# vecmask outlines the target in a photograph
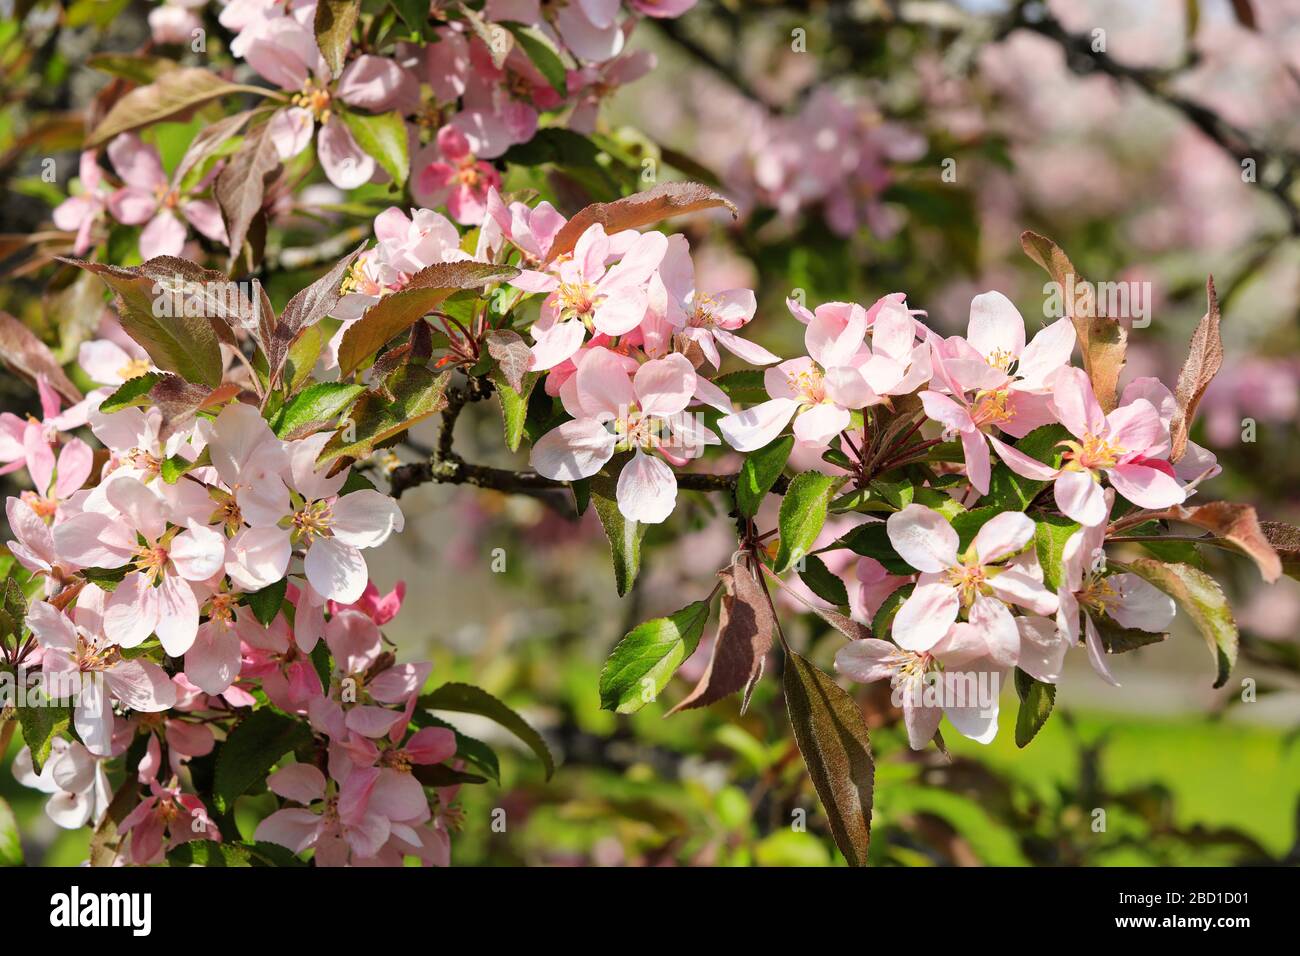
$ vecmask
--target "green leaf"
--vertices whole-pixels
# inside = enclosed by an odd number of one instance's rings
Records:
[[[344,68],[353,33],[361,12],[361,0],[319,0],[315,11],[314,28],[318,49],[329,67],[334,78],[338,77]]]
[[[756,515],[766,494],[770,491],[784,469],[794,444],[794,436],[784,436],[776,439],[768,445],[749,454],[741,467],[736,488],[736,500],[739,511],[743,517],[751,518]]]
[[[910,575],[916,573],[901,557],[894,548],[888,536],[887,527],[885,521],[868,521],[853,528],[841,538],[843,545],[857,554],[876,559],[889,571],[894,574]]]
[[[1237,657],[1239,634],[1231,609],[1219,584],[1202,571],[1187,564],[1169,564],[1155,559],[1141,558],[1130,563],[1127,568],[1172,597],[1193,620],[1204,637],[1216,663],[1216,679],[1213,686],[1217,688],[1225,684]]]
[[[544,766],[547,780],[551,777],[555,769],[554,758],[540,734],[512,709],[498,699],[479,687],[462,683],[448,683],[419,698],[416,706],[421,709],[447,711],[476,714],[491,719],[513,734],[533,750]]]
[[[24,858],[16,818],[8,802],[0,797],[0,867],[15,867],[24,865]]]
[[[848,605],[849,601],[847,590],[843,580],[831,572],[820,558],[815,555],[807,555],[804,570],[799,573],[802,580],[814,594],[831,604],[838,606]]]
[[[402,20],[413,30],[419,32],[423,35],[425,26],[428,22],[430,13],[430,4],[425,0],[390,0],[390,4]]]
[[[828,819],[836,844],[851,866],[864,866],[868,860],[874,773],[868,730],[857,702],[828,675],[794,652],[788,652],[785,665],[784,686],[787,707],[795,737]]]
[[[129,407],[148,405],[148,391],[160,380],[161,376],[158,372],[147,372],[128,379],[100,404],[100,411],[105,414],[110,414]]]
[[[748,403],[760,403],[769,400],[764,381],[764,373],[760,370],[741,370],[720,375],[713,380],[713,384],[723,391],[733,402]]]
[[[505,380],[505,374],[500,367],[492,369],[489,377],[496,387],[502,412],[505,442],[510,451],[517,451],[523,437],[529,401],[533,389],[541,377],[539,373],[529,372],[524,374],[522,383],[523,389],[522,393],[511,387]]]
[[[1063,550],[1068,540],[1080,529],[1080,525],[1065,517],[1052,515],[1039,519],[1036,524],[1035,541],[1036,554],[1043,571],[1045,588],[1055,594],[1063,580]]]
[[[346,329],[338,349],[339,376],[348,376],[358,369],[365,361],[458,290],[482,287],[492,282],[508,280],[519,273],[514,267],[466,261],[433,264],[417,272],[401,290],[382,297]]]
[[[103,590],[110,592],[114,591],[132,568],[125,566],[114,569],[84,568],[80,573],[91,583],[95,584]]]
[[[236,799],[256,783],[265,779],[272,767],[287,753],[311,744],[313,737],[310,728],[302,721],[270,709],[254,711],[250,716],[234,727],[217,753],[213,789],[214,802],[218,811],[224,813],[228,811]]]
[[[160,464],[159,469],[160,476],[166,484],[174,484],[189,471],[199,466],[205,462],[197,459],[193,461],[188,460],[178,455],[163,460]]]
[[[640,565],[640,545],[645,532],[644,526],[638,522],[626,519],[618,508],[613,482],[608,479],[592,479],[590,497],[609,542],[618,596],[624,596],[631,588],[638,574]]]
[[[311,385],[296,395],[282,410],[274,426],[275,435],[280,438],[302,438],[323,427],[333,427],[337,418],[342,415],[357,397],[366,390],[363,386],[342,382],[319,382]]]
[[[155,304],[161,300],[155,290],[160,284],[169,289],[174,275],[190,278],[182,269],[197,270],[196,266],[183,260],[158,257],[142,267],[129,269],[75,259],[60,260],[98,275],[116,295],[115,303],[123,329],[146,351],[155,365],[164,370],[172,372],[189,382],[214,388],[222,382],[223,366],[219,343],[210,318],[203,315],[155,315]]]
[[[1024,748],[1032,741],[1044,725],[1052,712],[1056,691],[1055,685],[1036,680],[1019,668],[1016,668],[1014,678],[1016,690],[1020,701],[1015,730],[1015,740],[1018,748]]]
[[[182,843],[166,854],[167,866],[180,867],[198,866],[207,867],[251,867],[250,854],[247,848],[235,843],[204,840],[195,840]]]
[[[998,463],[991,472],[989,493],[986,497],[988,501],[1003,511],[1008,510],[1024,511],[1038,494],[1048,486],[1049,482],[1024,477],[1014,473],[1005,463]],[[1064,427],[1058,424],[1051,424],[1035,429],[1016,442],[1014,447],[1031,458],[1053,467],[1059,467],[1062,459],[1063,449],[1057,447],[1057,443],[1072,437]]]
[[[568,93],[566,67],[552,44],[538,29],[519,23],[502,21],[501,25],[511,32],[521,49],[550,85],[563,97],[567,97]]]
[[[697,601],[666,617],[655,618],[639,625],[626,635],[615,648],[603,668],[599,682],[602,709],[632,714],[656,699],[678,667],[693,653],[698,644],[710,612],[710,602]]]
[[[274,583],[247,595],[246,602],[253,611],[254,615],[263,626],[269,627],[281,610],[287,590],[288,581],[286,577]]]
[[[422,366],[408,364],[399,367],[383,383],[396,400],[390,401],[377,390],[366,391],[353,405],[348,418],[352,424],[351,435],[347,437],[347,429],[340,430],[326,446],[320,458],[322,463],[341,457],[363,459],[414,425],[446,407],[447,402],[445,391],[450,378],[449,370],[436,374]]]
[[[1092,619],[1105,652],[1109,654],[1123,653],[1166,640],[1169,635],[1164,632],[1151,632],[1133,628],[1126,628],[1105,614],[1093,614]]]
[[[372,115],[340,109],[339,113],[362,151],[371,156],[390,175],[399,190],[405,186],[409,170],[408,142],[405,123],[399,111]]]
[[[824,526],[830,500],[842,480],[816,471],[808,471],[796,476],[791,482],[782,501],[779,516],[780,542],[774,568],[779,573],[787,570],[809,552]]]
[[[882,640],[887,639],[892,629],[892,622],[898,611],[912,593],[915,586],[909,583],[902,586],[889,594],[881,604],[873,618],[872,625],[872,632],[874,636]]]
[[[55,737],[67,735],[71,722],[71,708],[64,706],[43,706],[22,706],[16,707],[17,716],[22,730],[24,740],[30,751],[34,770],[39,774],[50,754],[52,741]],[[29,700],[35,691],[29,691]]]

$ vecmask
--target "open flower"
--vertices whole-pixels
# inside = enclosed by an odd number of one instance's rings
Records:
[[[338,785],[311,764],[294,763],[268,776],[267,786],[273,793],[302,805],[278,810],[259,822],[254,839],[284,846],[297,854],[313,849],[316,866],[346,866],[352,857],[367,858],[377,855],[391,834],[391,822],[378,811],[362,811],[347,822],[340,818]]]
[[[1035,536],[1035,523],[1024,513],[1004,511],[981,526],[969,548],[959,556],[959,534],[939,512],[914,503],[889,517],[886,531],[897,553],[920,573],[915,588],[894,617],[892,635],[901,648],[912,651],[928,651],[947,635],[961,613],[974,625],[989,645],[989,656],[1008,667],[1016,663],[1021,638],[1006,604],[1017,604],[1042,615],[1056,611],[1057,599],[1043,585],[1041,573],[1032,557],[1024,561],[1010,561],[1029,546]]]
[[[45,813],[55,824],[64,829],[77,829],[89,823],[99,824],[113,797],[102,761],[89,752],[81,743],[56,736],[50,742],[50,752],[39,775],[35,772],[30,749],[24,746],[15,757],[11,769],[16,780],[24,786],[51,795],[45,806]]]
[[[404,522],[403,515],[395,500],[374,490],[364,489],[340,496],[339,492],[347,477],[346,470],[329,477],[327,465],[317,469],[317,458],[331,435],[324,432],[289,444],[293,510],[289,518],[289,528],[280,530],[290,536],[293,546],[307,549],[302,566],[313,590],[323,598],[347,604],[360,598],[370,577],[361,550],[379,546],[395,531],[401,532]]]
[[[889,680],[896,703],[901,707],[910,747],[916,750],[924,749],[934,737],[945,714],[956,729],[966,737],[987,744],[997,735],[1000,689],[1008,667],[996,659],[978,626],[958,621],[936,644],[923,651],[905,649],[878,639],[855,640],[837,651],[835,669],[860,683]]]
[[[851,424],[851,409],[859,409],[879,399],[864,376],[862,368],[873,357],[863,349],[867,325],[866,311],[856,304],[838,304],[820,307],[810,320],[804,336],[809,356],[788,360],[764,372],[764,383],[771,400],[722,418],[718,424],[724,438],[738,451],[747,452],[763,447],[776,438],[793,418],[795,439],[807,445],[823,447]]]
[[[75,232],[74,255],[82,256],[94,246],[92,233],[96,224],[102,219],[108,207],[110,192],[99,166],[96,151],[87,149],[80,154],[79,164],[80,194],[68,198],[55,208],[52,215],[55,226],[64,231]]]
[[[697,344],[714,368],[720,367],[719,345],[749,364],[761,366],[779,362],[780,358],[763,347],[737,336],[735,332],[747,325],[754,316],[757,305],[754,291],[747,289],[732,289],[709,293],[697,289],[693,262],[685,236],[676,235],[669,237],[668,247],[657,272],[666,294],[666,319],[681,335]]]
[[[226,544],[219,533],[190,519],[184,530],[168,521],[169,510],[163,500],[137,478],[123,475],[107,482],[106,498],[114,513],[84,511],[55,528],[56,551],[79,566],[112,569],[128,566],[132,568],[108,599],[104,613],[104,632],[114,642],[128,648],[137,646],[155,632],[170,656],[181,657],[193,643],[199,626],[199,604],[192,584],[210,579],[221,570],[225,560]]]
[[[114,726],[113,701],[128,709],[148,713],[163,711],[175,704],[175,688],[161,667],[149,660],[124,658],[120,647],[104,634],[105,593],[94,584],[87,584],[78,595],[76,609],[71,618],[44,601],[32,602],[26,620],[43,649],[42,666],[44,672],[75,693],[74,724],[83,743],[95,754],[106,756],[110,753]]]
[[[678,465],[705,445],[720,441],[712,431],[681,414],[694,396],[696,374],[688,359],[677,353],[641,365],[630,379],[623,359],[605,348],[592,348],[584,357],[573,379],[575,386],[565,407],[576,417],[546,434],[533,446],[532,467],[551,479],[571,481],[593,476],[619,451],[634,451],[633,458],[622,468],[616,488],[620,512],[630,520],[654,523],[663,522],[675,507],[677,483],[671,467],[649,453],[657,452]]]
[[[614,238],[607,235],[602,225],[596,222],[579,237],[571,257],[560,261],[555,275],[525,271],[510,283],[529,292],[548,292],[537,321],[532,325],[534,370],[548,370],[576,354],[590,330],[618,337],[636,329],[648,314],[647,282],[661,263],[668,247],[667,237],[655,231],[635,235],[617,263],[607,269],[607,263],[616,252]]]
[[[126,133],[115,138],[108,144],[108,157],[125,185],[110,196],[108,202],[114,218],[126,225],[145,224],[139,239],[140,255],[146,260],[159,256],[177,256],[182,252],[186,238],[186,222],[209,239],[224,244],[228,243],[225,225],[216,200],[187,198],[166,176],[157,148],[146,144],[134,133]]]
[[[501,187],[501,178],[496,169],[473,153],[466,135],[454,125],[442,126],[430,148],[413,159],[413,194],[425,205],[445,205],[454,220],[463,225],[477,225],[483,221],[489,191]]]
[[[1058,679],[1065,650],[1079,644],[1081,625],[1090,663],[1103,680],[1119,686],[1105,661],[1106,650],[1095,621],[1105,617],[1122,627],[1154,633],[1163,632],[1174,618],[1176,610],[1173,598],[1132,572],[1108,573],[1104,551],[1105,523],[1079,529],[1068,539],[1063,549],[1060,587],[1058,591],[1059,607],[1054,622],[1025,617],[1022,627],[1022,658],[1020,666],[1037,679],[1053,683]],[[1113,497],[1114,491],[1107,491],[1107,498]]]
[[[183,793],[174,780],[166,787],[155,780],[150,780],[150,793],[119,825],[119,832],[130,837],[127,855],[134,865],[146,865],[161,862],[166,852],[183,842],[198,840],[221,841],[220,831],[211,819],[202,801],[195,795]]]
[[[1059,420],[1078,440],[1067,443],[1063,464],[1055,479],[1054,494],[1056,503],[1067,516],[1089,527],[1104,522],[1109,514],[1100,480],[1104,474],[1120,495],[1143,508],[1162,508],[1183,502],[1185,494],[1166,459],[1169,449],[1168,434],[1155,407],[1144,398],[1135,398],[1107,415],[1098,402],[1087,374],[1082,369],[1066,368],[1057,375],[1051,405]]]

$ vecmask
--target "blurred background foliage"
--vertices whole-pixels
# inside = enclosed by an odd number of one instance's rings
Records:
[[[798,350],[802,328],[787,316],[784,299],[870,301],[899,290],[944,333],[964,332],[970,296],[997,287],[1017,301],[1032,330],[1045,322],[1043,276],[1018,248],[1022,228],[1052,236],[1091,280],[1149,282],[1152,323],[1131,333],[1129,373],[1173,378],[1204,304],[1206,274],[1219,285],[1228,358],[1193,434],[1225,467],[1201,494],[1255,503],[1263,519],[1300,519],[1296,415],[1300,378],[1300,221],[1290,178],[1300,167],[1300,3],[1158,0],[789,3],[704,0],[683,19],[638,30],[633,43],[656,54],[658,69],[616,95],[586,146],[554,133],[516,160],[507,189],[535,188],[566,210],[634,188],[643,172],[712,180],[737,199],[743,215],[675,223],[692,238],[704,289],[752,284],[761,303],[751,336],[782,355]],[[633,624],[704,596],[735,543],[719,496],[687,495],[671,522],[648,533],[642,578],[627,599],[615,598],[605,542],[591,514],[575,524],[540,499],[425,485],[402,498],[408,526],[371,565],[382,591],[405,579],[407,605],[386,630],[405,659],[433,658],[439,679],[473,681],[506,700],[545,732],[563,766],[548,784],[535,763],[485,722],[462,727],[502,750],[501,781],[461,789],[462,825],[452,844],[455,864],[841,865],[785,722],[775,659],[744,717],[734,702],[662,719],[704,665],[705,645],[658,702],[629,717],[600,711],[597,684],[602,660]],[[1218,692],[1200,639],[1179,620],[1170,641],[1117,659],[1118,690],[1077,666],[1062,681],[1052,720],[1025,751],[1013,743],[1014,693],[1003,694],[1003,733],[987,748],[949,733],[951,756],[911,752],[887,698],[859,687],[878,763],[872,858],[883,865],[1238,865],[1300,862],[1300,584],[1289,578],[1268,589],[1234,555],[1212,554],[1205,561],[1233,595],[1243,635],[1238,670]],[[67,191],[40,178],[42,156],[74,169],[86,104],[106,79],[85,63],[92,52],[135,49],[147,39],[147,2],[78,0],[0,22],[1,305],[68,350],[98,322],[99,290],[23,256]],[[269,257],[268,285],[278,305],[315,273],[310,243],[353,247],[391,197],[378,188],[288,211]],[[815,140],[830,129],[866,129],[879,154],[844,178],[857,217],[847,225],[823,193],[825,169],[808,160],[815,189],[797,183],[801,159],[839,147]],[[84,858],[86,834],[59,831],[41,813],[42,798],[3,773],[0,792],[17,813],[29,861],[72,865]],[[521,466],[501,449],[498,412],[483,402],[463,414],[457,441],[466,460]],[[789,628],[793,644],[828,669],[838,638],[805,616]],[[206,118],[151,132],[171,163]],[[0,405],[27,411],[34,399],[10,376],[0,380]],[[398,455],[410,461],[435,438],[428,425]],[[564,149],[579,173],[560,174],[546,161]],[[114,262],[133,262],[134,235],[122,235]],[[829,121],[828,97],[850,117],[847,128]],[[33,33],[31,16],[53,18]]]

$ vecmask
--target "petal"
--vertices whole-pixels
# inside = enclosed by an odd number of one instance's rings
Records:
[[[855,640],[840,648],[836,654],[834,664],[837,671],[858,682],[865,683],[890,679],[897,672],[900,662],[904,657],[896,646],[886,641],[870,639]]]
[[[1107,474],[1111,484],[1121,496],[1143,508],[1163,508],[1185,501],[1186,494],[1176,478],[1157,468],[1131,463],[1121,465],[1108,470]]]
[[[974,297],[971,303],[967,339],[971,345],[987,359],[999,353],[1008,358],[1018,358],[1025,347],[1025,328],[1023,318],[1011,301],[1000,292],[990,291]]]
[[[198,631],[199,617],[198,602],[188,581],[173,575],[167,575],[160,586],[152,590],[157,596],[158,618],[155,630],[165,651],[172,657],[179,657],[185,654],[194,643]]]
[[[960,605],[959,593],[949,585],[938,582],[919,583],[896,614],[892,627],[892,635],[899,646],[907,650],[920,651],[928,650],[944,637],[956,619]]]
[[[851,414],[847,409],[831,404],[819,404],[795,416],[793,431],[797,440],[805,444],[817,446],[825,446],[851,424]]]
[[[225,691],[238,676],[241,664],[241,649],[239,637],[233,628],[211,621],[201,626],[192,645],[185,654],[184,664],[186,677],[207,694],[216,695]]]
[[[311,764],[295,763],[273,772],[266,780],[267,787],[275,794],[305,805],[324,798],[327,780],[321,770]]]
[[[533,447],[530,459],[533,468],[540,474],[551,479],[570,481],[589,477],[597,473],[612,457],[618,438],[600,422],[589,417],[564,423],[543,436]]]
[[[637,449],[633,459],[625,465],[618,479],[616,493],[619,509],[623,516],[629,520],[652,524],[661,522],[669,516],[675,507],[677,492],[677,483],[671,468],[660,459],[646,455],[641,449]]]
[[[1053,684],[1059,681],[1062,672],[1065,657],[1070,645],[1068,640],[1059,630],[1052,619],[1035,616],[1022,616],[1014,618],[1020,634],[1020,645],[1018,666],[1036,680]]]
[[[682,354],[674,353],[664,358],[647,362],[638,369],[633,380],[634,391],[644,414],[660,417],[669,417],[685,409],[694,395],[697,377],[691,362]]]
[[[136,647],[153,633],[158,624],[159,602],[157,591],[142,574],[133,571],[120,583],[107,600],[104,613],[104,628],[106,636],[114,642],[127,648]]]
[[[180,576],[191,581],[204,581],[221,571],[225,562],[226,543],[219,531],[198,524],[191,519],[187,530],[176,535],[168,550],[169,557]]]
[[[1063,470],[1054,483],[1054,498],[1058,506],[1065,515],[1087,527],[1099,525],[1105,521],[1109,513],[1102,488],[1090,471]]]
[[[282,579],[287,571],[292,550],[290,536],[286,530],[276,527],[245,528],[230,541],[224,568],[236,587],[249,592],[260,590]]]
[[[1123,627],[1140,629],[1148,632],[1157,633],[1164,631],[1172,621],[1176,613],[1175,603],[1171,597],[1139,576],[1129,573],[1120,573],[1107,576],[1105,580],[1117,594],[1114,600],[1107,602],[1107,613]]]
[[[359,147],[344,122],[330,122],[321,127],[317,136],[317,151],[320,163],[331,183],[341,189],[354,189],[369,182],[376,173],[376,161]]]
[[[384,543],[392,533],[401,531],[404,526],[404,518],[396,500],[375,490],[365,489],[342,496],[333,505],[333,521],[331,528],[337,540],[357,548],[376,547]]]
[[[718,429],[727,442],[737,451],[750,452],[766,446],[780,434],[798,409],[798,404],[794,399],[777,398],[745,410],[722,418],[718,422]]]
[[[350,604],[359,598],[364,591],[368,578],[368,571],[364,558],[356,548],[328,538],[315,541],[308,550],[304,562],[304,570],[313,589],[323,597],[345,604]]]
[[[176,704],[176,689],[170,677],[157,663],[145,660],[124,660],[104,672],[105,681],[112,695],[129,709],[142,712],[162,712]]]
[[[912,567],[922,572],[937,573],[957,564],[958,534],[944,517],[934,510],[919,504],[913,504],[890,516],[887,522],[887,534],[896,551]]]
[[[1071,433],[1080,438],[1101,434],[1106,422],[1103,410],[1097,400],[1087,373],[1078,368],[1066,367],[1059,372],[1055,380],[1052,398],[1052,407],[1058,419]]]
[[[1035,522],[1022,512],[1002,512],[984,523],[976,535],[973,543],[980,563],[985,565],[997,562],[1022,550],[1033,540],[1035,532]]]
[[[255,840],[267,842],[286,847],[295,853],[300,853],[310,848],[316,842],[322,819],[316,814],[308,810],[295,808],[277,810],[259,823],[255,832]]]

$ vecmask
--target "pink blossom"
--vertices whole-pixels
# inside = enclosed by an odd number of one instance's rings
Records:
[[[668,250],[668,238],[658,231],[632,235],[617,264],[607,268],[607,262],[615,253],[615,241],[598,222],[587,229],[578,239],[571,257],[559,262],[556,274],[524,271],[510,283],[526,292],[547,292],[538,320],[532,325],[534,370],[548,370],[574,355],[582,345],[589,330],[613,336],[622,336],[636,329],[646,317],[649,305],[647,283]]]
[[[137,646],[155,632],[170,656],[181,657],[194,642],[199,622],[199,606],[193,584],[211,578],[222,569],[226,550],[221,534],[190,519],[184,531],[168,521],[170,511],[164,501],[137,478],[123,475],[106,482],[106,499],[114,514],[88,510],[55,527],[56,551],[81,567],[132,568],[107,601],[104,613],[104,631],[112,641],[126,647]]]
[[[130,837],[127,856],[134,865],[147,865],[161,862],[167,852],[182,843],[194,840],[208,840],[221,843],[221,832],[210,818],[204,805],[196,795],[182,793],[175,781],[165,787],[156,780],[149,781],[150,793],[119,823],[119,832]]]
[[[48,675],[60,675],[77,694],[74,721],[79,737],[91,751],[102,756],[109,754],[113,729],[112,702],[116,701],[126,708],[148,713],[166,710],[175,703],[175,691],[168,676],[157,664],[143,658],[127,659],[104,631],[105,593],[94,584],[87,584],[78,596],[76,608],[72,619],[43,601],[33,601],[26,620],[43,649],[43,670]],[[94,678],[86,675],[102,675],[103,686]]]
[[[932,647],[923,651],[905,649],[888,642],[872,638],[853,641],[836,652],[835,669],[860,683],[889,680],[896,700],[901,706],[910,746],[915,750],[924,749],[934,737],[944,715],[962,735],[981,743],[990,743],[997,733],[998,693],[1008,668],[992,654],[977,624],[954,623]],[[940,681],[955,677],[975,691],[983,687],[991,692],[989,701],[957,701],[944,699],[949,687],[957,685]]]
[[[981,526],[971,545],[960,556],[958,534],[939,512],[915,503],[888,517],[886,528],[891,542],[902,559],[920,572],[915,588],[894,617],[892,633],[898,645],[908,651],[927,652],[946,636],[962,612],[987,643],[989,656],[1008,667],[1016,663],[1019,647],[1019,633],[1006,604],[1017,604],[1042,615],[1056,611],[1057,599],[1043,586],[1041,569],[1031,551],[1017,558],[1034,540],[1035,522],[1020,512],[1002,512]]]
[[[596,474],[619,450],[634,451],[633,459],[623,467],[616,486],[619,511],[630,520],[652,523],[663,522],[675,507],[677,483],[671,467],[646,452],[657,452],[677,464],[685,462],[681,452],[697,454],[702,445],[719,443],[715,433],[681,415],[695,393],[695,372],[688,359],[677,353],[641,365],[630,378],[624,359],[607,349],[595,348],[585,354],[564,404],[575,417],[542,437],[533,447],[531,462],[538,472],[555,480],[576,480]]]
[[[454,220],[464,225],[478,225],[483,219],[489,190],[501,188],[500,174],[489,164],[479,159],[472,151],[466,135],[458,128],[448,125],[440,129],[434,143],[413,158],[412,165],[413,194],[425,205],[445,205]]]
[[[55,824],[64,829],[79,829],[88,823],[99,824],[112,800],[112,793],[102,760],[90,753],[81,743],[56,736],[50,742],[50,752],[39,775],[35,772],[30,749],[24,746],[14,758],[11,769],[16,780],[24,786],[51,795],[45,806],[45,813]]]
[[[717,346],[722,346],[749,364],[761,366],[781,361],[779,357],[762,347],[733,334],[753,320],[757,305],[753,291],[748,289],[733,289],[710,293],[696,288],[695,271],[685,236],[676,235],[669,237],[667,250],[657,272],[665,298],[663,309],[668,325],[681,330],[681,335],[699,345],[708,361],[717,369],[721,361]],[[652,296],[656,286],[652,281]]]
[[[64,231],[75,232],[74,254],[82,256],[94,246],[92,231],[108,209],[110,190],[104,180],[95,150],[88,150],[81,153],[79,163],[80,193],[65,200],[53,211],[53,220],[56,227]]]
[[[1104,522],[1108,514],[1099,478],[1104,474],[1121,495],[1143,508],[1163,508],[1184,501],[1185,495],[1166,459],[1169,448],[1167,431],[1156,408],[1144,398],[1135,398],[1106,415],[1095,397],[1088,375],[1081,369],[1067,368],[1058,373],[1051,401],[1052,411],[1078,441],[1068,442],[1064,463],[1056,477],[1054,492],[1056,503],[1066,515],[1088,527]]]
[[[182,252],[186,237],[186,221],[206,237],[216,242],[228,244],[225,226],[215,200],[186,198],[167,178],[157,149],[144,143],[132,132],[114,138],[106,148],[112,165],[125,184],[108,198],[109,207],[116,220],[127,225],[145,224],[139,239],[140,255],[147,260],[159,256],[177,256]]]

